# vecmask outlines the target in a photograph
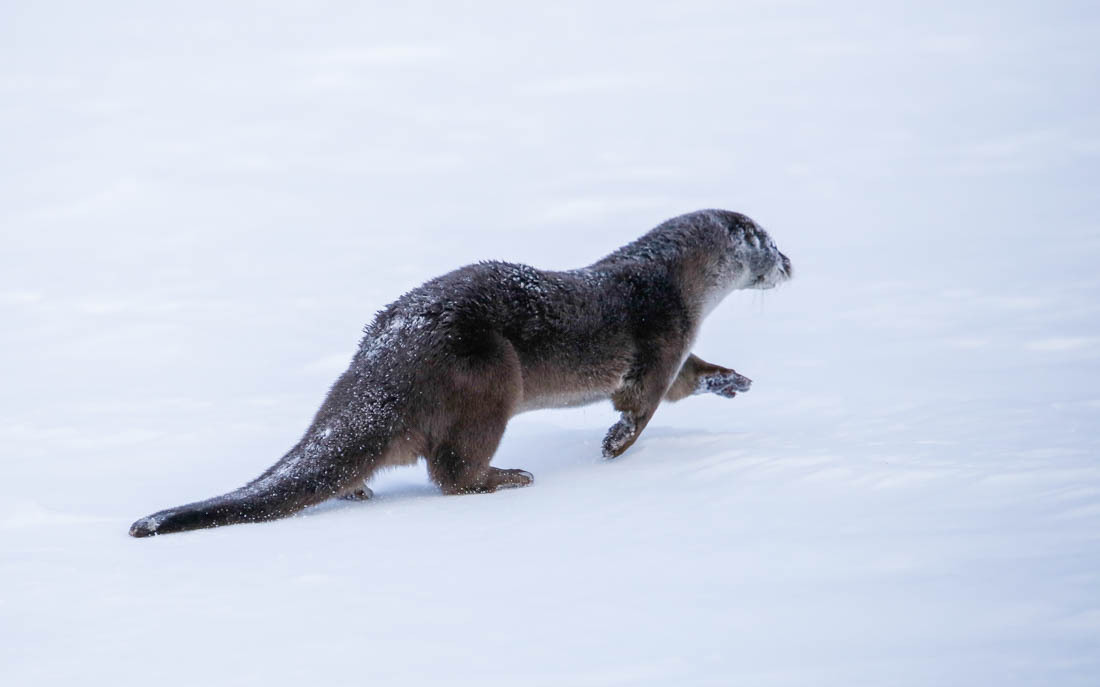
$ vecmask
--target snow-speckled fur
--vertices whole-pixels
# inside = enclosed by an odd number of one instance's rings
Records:
[[[748,389],[748,378],[689,354],[702,319],[733,289],[770,288],[791,276],[791,265],[768,235],[746,216],[723,210],[704,210],[672,219],[587,268],[561,272],[544,271],[520,264],[485,262],[460,268],[412,290],[381,311],[367,330],[350,366],[335,383],[302,439],[279,461],[250,484],[220,497],[158,512],[134,522],[130,534],[142,536],[282,517],[334,496],[366,498],[364,485],[379,468],[427,459],[430,474],[446,493],[487,492],[531,483],[531,475],[521,470],[500,470],[489,465],[510,416],[527,410],[611,399],[623,417],[608,432],[603,451],[609,458],[620,454],[636,441],[662,399],[675,400],[706,390],[729,397]]]

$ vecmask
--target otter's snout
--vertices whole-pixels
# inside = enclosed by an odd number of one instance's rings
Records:
[[[792,264],[790,260],[786,255],[779,251],[779,255],[781,259],[781,270],[788,280],[793,276],[793,271]]]

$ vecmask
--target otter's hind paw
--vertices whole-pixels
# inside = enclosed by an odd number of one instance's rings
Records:
[[[352,501],[363,501],[371,499],[373,496],[373,492],[368,487],[364,486],[363,487],[346,493],[340,496],[340,499]]]
[[[492,467],[490,470],[490,479],[494,483],[495,489],[516,488],[528,486],[533,483],[533,476],[530,472],[519,469],[503,469]]]

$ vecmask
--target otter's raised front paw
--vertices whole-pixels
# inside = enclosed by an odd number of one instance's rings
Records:
[[[603,441],[603,448],[602,453],[605,458],[615,458],[627,449],[633,442],[636,437],[636,424],[633,418],[624,413],[620,420],[610,428]]]
[[[746,392],[751,388],[752,380],[730,369],[731,371],[713,374],[700,378],[696,393],[712,393],[729,398],[736,396],[736,392]]]

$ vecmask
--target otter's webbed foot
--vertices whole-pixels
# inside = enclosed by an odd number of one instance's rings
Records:
[[[615,458],[622,454],[637,439],[638,433],[637,423],[630,413],[623,412],[620,420],[611,427],[603,440],[602,453],[605,458]]]
[[[746,392],[751,388],[752,380],[732,370],[700,375],[697,380],[695,394],[710,393],[729,398],[735,397],[737,392]]]
[[[494,490],[510,488],[518,488],[528,486],[533,483],[533,476],[530,472],[520,469],[503,469],[490,466],[489,481]]]
[[[340,496],[340,499],[352,501],[363,501],[368,500],[373,497],[373,492],[368,487],[364,486],[357,489],[346,493]]]

